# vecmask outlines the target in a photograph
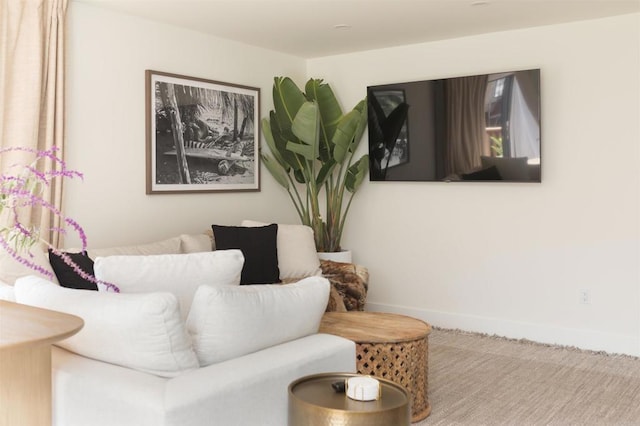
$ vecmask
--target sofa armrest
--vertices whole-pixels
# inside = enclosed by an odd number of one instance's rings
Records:
[[[287,424],[288,386],[291,382],[306,375],[337,371],[356,372],[355,344],[348,340],[324,334],[314,334],[237,358],[191,371],[168,381],[165,397],[167,412],[167,425],[182,426],[196,424],[210,424],[211,419],[215,419],[215,424],[230,426],[258,425],[263,426],[281,426]]]
[[[56,347],[52,350],[54,426],[202,426],[207,425],[244,426],[248,425],[279,426],[287,424],[288,386],[294,380],[307,375],[328,372],[356,372],[356,351],[354,342],[337,336],[322,334],[314,334],[234,359],[189,371],[170,379],[87,358]]]

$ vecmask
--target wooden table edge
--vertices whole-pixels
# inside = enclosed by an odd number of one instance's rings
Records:
[[[0,350],[10,349],[14,349],[36,344],[51,344],[69,337],[80,331],[84,325],[84,320],[78,316],[45,308],[22,304],[8,301],[0,300]],[[33,315],[41,316],[56,323],[57,330],[52,333],[42,333],[42,337],[34,336],[26,337],[20,340],[8,339],[6,325],[2,323],[6,320],[5,314],[16,312],[26,316]],[[60,327],[60,323],[67,323],[64,327]]]

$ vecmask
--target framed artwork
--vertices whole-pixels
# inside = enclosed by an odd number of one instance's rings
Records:
[[[146,194],[234,191],[260,191],[259,160],[259,88],[250,87],[154,71],[146,70],[146,137],[147,141],[146,156]]]

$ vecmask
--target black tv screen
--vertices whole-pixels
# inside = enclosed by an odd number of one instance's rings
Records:
[[[371,86],[367,87],[370,172],[370,181],[476,181],[541,182],[540,97],[540,69],[526,70]]]

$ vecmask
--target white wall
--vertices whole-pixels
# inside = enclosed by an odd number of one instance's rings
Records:
[[[640,355],[640,125],[640,28],[638,15],[494,34],[316,59],[309,61],[71,2],[69,17],[67,159],[70,166],[85,173],[85,181],[67,185],[65,212],[83,225],[93,247],[150,241],[184,232],[201,232],[213,223],[236,224],[244,218],[295,223],[296,215],[285,194],[262,167],[261,192],[223,194],[145,195],[144,69],[153,69],[261,88],[261,116],[271,108],[271,84],[274,75],[288,75],[300,82],[313,75],[331,83],[346,108],[365,96],[367,85],[538,67],[542,70],[543,184],[432,183],[366,182],[354,201],[343,244],[354,251],[355,260],[367,266],[371,274],[369,308],[409,313],[437,325]],[[578,304],[579,289],[590,290],[592,304]]]
[[[261,89],[261,116],[265,116],[272,107],[271,92],[273,76],[288,75],[303,82],[307,71],[303,59],[208,36],[200,33],[135,18],[71,1],[68,14],[67,133],[66,156],[69,166],[84,173],[84,181],[68,182],[65,201],[66,214],[78,221],[84,227],[92,246],[107,246],[151,241],[187,232],[202,232],[213,224],[238,225],[242,219],[296,221],[296,216],[285,193],[262,167],[261,192],[193,194],[145,195],[145,70],[149,69],[256,87]],[[67,244],[78,244],[71,237]]]
[[[369,309],[409,313],[437,325],[625,353],[640,354],[640,273],[638,261],[640,253],[640,139],[639,122],[640,30],[637,14],[607,19],[513,31],[308,60],[308,75],[327,79],[347,106],[366,95],[366,86],[527,68],[541,68],[543,178],[542,184],[366,182],[353,205],[343,245],[355,250],[355,260],[370,267]],[[589,290],[592,304],[579,304],[579,290]]]

